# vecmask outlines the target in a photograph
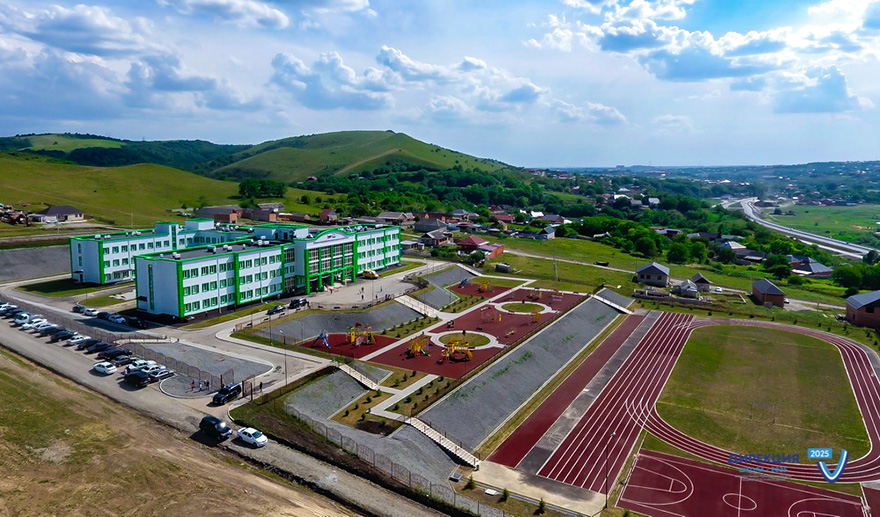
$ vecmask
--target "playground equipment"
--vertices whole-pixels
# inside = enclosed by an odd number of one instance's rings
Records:
[[[460,281],[459,287],[463,289],[468,283],[469,281],[469,279],[465,278]]]
[[[532,319],[531,323],[535,324],[540,323],[541,319],[541,311],[540,309],[536,309],[532,311]]]
[[[478,285],[478,292],[481,293],[490,292],[491,290],[491,285],[489,281],[487,280],[481,280]]]
[[[311,346],[314,347],[321,342],[325,348],[331,348],[326,332],[327,331],[322,331],[319,336],[316,337]]]
[[[406,352],[409,358],[414,358],[420,355],[426,356],[430,355],[427,349],[429,345],[429,339],[427,335],[422,334],[410,341],[409,346]]]
[[[539,289],[535,289],[526,295],[527,299],[528,299],[532,301],[537,301],[541,300],[543,292]]]
[[[349,327],[348,332],[349,338],[347,342],[355,346],[367,345],[377,343],[371,326],[365,326],[360,323],[355,323],[355,326]]]
[[[555,289],[551,294],[551,304],[556,304],[561,303],[562,299],[562,293],[558,290],[560,289]]]
[[[457,362],[471,361],[473,355],[469,348],[469,343],[462,340],[452,340],[446,347],[441,358],[438,362],[442,364],[446,360]]]
[[[482,322],[485,323],[502,322],[502,313],[492,307],[488,306],[485,306],[480,309],[481,319]]]

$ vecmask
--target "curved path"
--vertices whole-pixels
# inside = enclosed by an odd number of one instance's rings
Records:
[[[763,327],[796,332],[826,341],[836,347],[840,353],[869,437],[871,448],[865,456],[849,461],[839,482],[866,482],[880,479],[880,451],[875,446],[880,438],[880,383],[870,361],[867,351],[860,345],[850,339],[824,332],[795,326],[749,320],[727,320],[695,319],[688,324],[689,330],[714,325],[733,325]],[[631,417],[648,431],[675,447],[704,459],[726,465],[732,452],[703,442],[687,435],[673,427],[660,417],[656,410],[655,399],[646,404],[644,399],[629,401],[628,410]],[[815,464],[784,464],[788,471],[783,477],[801,481],[825,481]]]

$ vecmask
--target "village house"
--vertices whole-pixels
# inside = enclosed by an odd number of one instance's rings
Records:
[[[785,293],[769,280],[765,279],[760,279],[752,284],[752,295],[761,304],[768,304],[780,307],[784,307],[785,301]]]
[[[666,287],[669,281],[669,268],[656,262],[651,263],[640,267],[636,270],[637,281],[646,285],[660,287]]]

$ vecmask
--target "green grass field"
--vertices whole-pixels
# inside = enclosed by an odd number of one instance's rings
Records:
[[[851,207],[841,206],[795,206],[785,207],[783,211],[793,211],[795,216],[787,216],[766,214],[767,219],[780,224],[805,231],[849,241],[853,241],[862,236],[880,229],[876,223],[880,221],[880,205],[870,205],[866,204]]]
[[[519,272],[508,276],[513,278],[530,278],[539,279],[529,287],[557,289],[581,292],[591,292],[602,283],[624,294],[630,294],[632,287],[636,285],[631,282],[632,274],[589,266],[555,261],[547,259],[539,259],[506,254],[487,262],[484,271],[488,274],[503,276],[509,275],[494,272],[494,264],[500,262],[508,263]],[[620,289],[615,288],[619,285]]]
[[[29,149],[36,150],[54,150],[66,152],[70,152],[76,149],[93,147],[112,148],[120,148],[124,146],[124,142],[104,139],[88,139],[60,134],[47,134],[27,137],[31,144]]]
[[[239,204],[237,183],[212,179],[168,167],[146,164],[123,167],[102,168],[53,163],[41,157],[18,158],[0,154],[0,191],[3,197],[0,201],[17,206],[29,205],[27,209],[37,211],[48,205],[72,205],[82,210],[96,222],[127,228],[131,226],[150,228],[158,220],[183,220],[166,211],[183,206],[196,207],[202,197],[209,204]],[[308,195],[314,199],[315,192],[289,188],[283,201],[288,211],[318,214],[325,203],[333,201],[333,196],[322,196],[322,204],[305,205],[300,202],[301,196]],[[54,232],[56,230],[0,224],[0,237]]]
[[[754,329],[732,326],[717,326],[696,330],[687,344],[657,404],[660,415],[680,431],[703,441],[739,453],[772,453],[799,454],[802,462],[806,462],[806,448],[813,447],[846,448],[854,459],[860,457],[869,451],[870,444],[838,351],[828,343],[799,334],[771,329]]]

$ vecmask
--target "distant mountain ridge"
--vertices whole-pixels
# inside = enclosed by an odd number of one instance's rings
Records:
[[[345,131],[330,133],[298,136],[251,145],[222,145],[200,140],[130,141],[88,134],[37,134],[0,138],[0,150],[31,152],[88,166],[113,167],[145,163],[174,167],[217,179],[241,180],[247,178],[267,178],[288,183],[303,181],[312,176],[351,174],[383,168],[391,170],[444,170],[458,166],[490,172],[509,167],[499,161],[475,157],[423,142],[404,134],[391,131]]]

